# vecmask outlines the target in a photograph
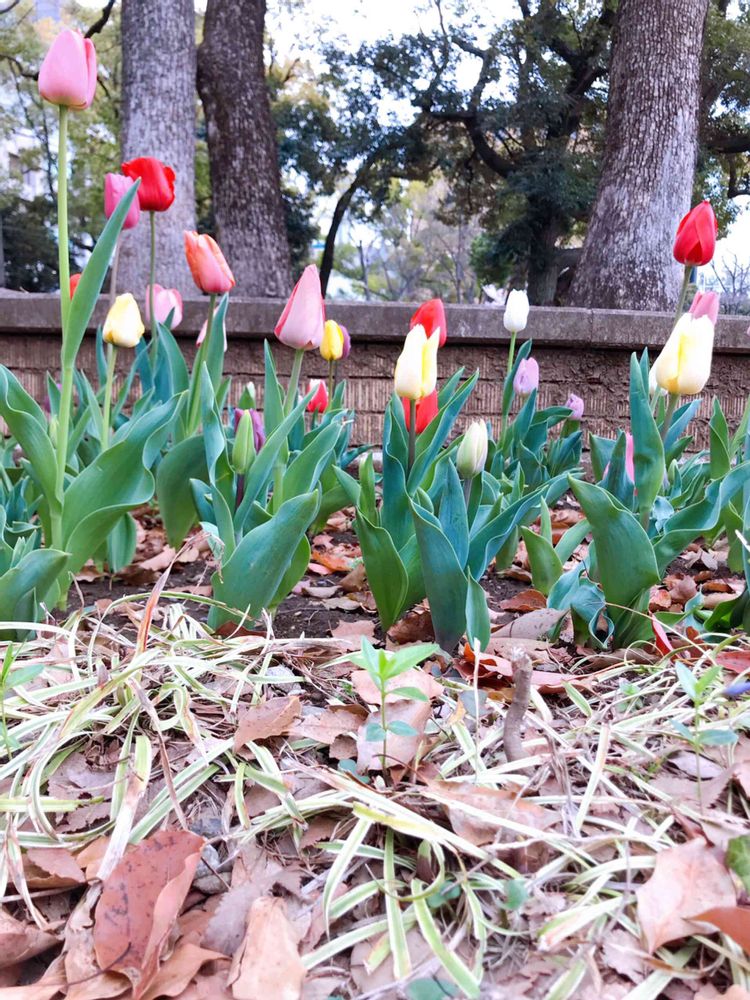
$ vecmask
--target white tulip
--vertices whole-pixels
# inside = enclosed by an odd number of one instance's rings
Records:
[[[526,328],[529,312],[529,302],[526,292],[521,290],[511,290],[508,295],[503,316],[503,323],[506,329],[512,334],[517,334],[521,332]]]

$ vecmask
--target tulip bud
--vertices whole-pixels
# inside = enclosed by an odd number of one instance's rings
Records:
[[[91,40],[83,37],[79,30],[65,30],[54,40],[41,65],[38,78],[38,89],[42,98],[53,104],[70,108],[74,110],[84,110],[90,106],[94,97],[97,81],[97,65],[95,48]]]
[[[256,454],[254,442],[254,427],[251,413],[247,410],[242,413],[237,426],[232,451],[232,466],[239,475],[246,475],[251,466]]]
[[[714,318],[718,313],[718,297],[713,293],[698,294],[689,312],[680,317],[662,350],[653,365],[652,374],[656,385],[671,394],[684,395],[693,395],[701,392],[710,376],[714,335]]]
[[[174,330],[182,320],[183,312],[182,298],[177,289],[164,288],[158,284],[154,284],[154,309],[157,322],[164,325],[172,313],[172,321],[170,329]],[[145,309],[146,323],[150,325],[151,286],[146,286]]]
[[[239,409],[257,409],[256,391],[254,381],[248,381],[244,387],[237,405]]]
[[[520,396],[525,398],[538,388],[539,378],[539,371],[538,364],[534,358],[523,359],[519,362],[513,382],[513,386],[514,392]]]
[[[472,423],[467,430],[459,446],[456,459],[456,463],[459,474],[463,479],[469,479],[481,473],[486,463],[488,450],[488,437],[487,426],[484,421],[478,420]]]
[[[395,392],[402,398],[416,401],[430,395],[436,387],[437,373],[437,352],[439,345],[439,337],[428,337],[421,326],[416,326],[407,334],[402,352],[397,361],[394,374]]]
[[[708,201],[703,201],[688,212],[679,223],[673,250],[675,260],[687,266],[700,266],[709,263],[714,255],[718,226],[714,210]]]
[[[345,359],[349,356],[351,348],[351,339],[347,328],[341,324],[338,324],[342,332],[344,341],[343,344],[342,359]]]
[[[308,393],[315,389],[315,393],[307,405],[307,412],[316,413],[323,413],[328,408],[329,399],[326,384],[323,380],[313,379],[309,381]]]
[[[521,332],[526,328],[529,312],[529,302],[526,292],[521,290],[511,290],[508,295],[506,301],[503,316],[503,323],[506,330],[513,334],[517,334]]]
[[[300,350],[319,349],[324,336],[325,310],[317,267],[309,264],[304,270],[293,290],[274,329],[274,333],[281,342],[289,347]]]
[[[135,348],[143,336],[145,329],[136,300],[130,292],[117,296],[107,315],[103,328],[103,338],[105,342],[110,343],[118,347]]]
[[[199,234],[194,231],[184,231],[185,255],[195,284],[205,294],[225,294],[237,283],[217,243],[208,234]]]
[[[104,187],[104,209],[106,218],[109,219],[122,199],[135,182],[132,178],[116,173],[106,173]],[[129,229],[136,226],[140,217],[140,204],[137,197],[132,200],[123,224],[123,229]]]
[[[327,320],[324,325],[324,331],[320,347],[320,353],[324,360],[331,362],[340,360],[343,356],[345,343],[343,329],[339,324],[332,320]]]
[[[569,419],[576,421],[580,421],[584,412],[584,402],[581,397],[572,392],[566,401],[564,405],[570,409],[571,413]]]
[[[82,273],[75,273],[70,276],[69,282],[69,286],[70,298],[72,299],[79,284],[82,277]]]
[[[410,324],[410,330],[416,326],[422,326],[427,336],[431,337],[434,333],[438,333],[439,347],[443,347],[447,338],[447,324],[444,306],[441,298],[434,298],[422,304],[411,317]]]

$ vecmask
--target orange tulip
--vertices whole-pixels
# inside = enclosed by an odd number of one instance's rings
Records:
[[[236,283],[233,275],[219,247],[212,237],[192,231],[185,231],[184,236],[186,258],[195,284],[203,292],[209,294],[222,294],[229,291]]]

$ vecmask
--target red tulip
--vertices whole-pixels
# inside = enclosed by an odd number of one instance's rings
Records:
[[[411,317],[410,324],[410,330],[420,324],[429,338],[434,332],[439,329],[439,347],[443,347],[447,338],[447,324],[444,306],[441,298],[434,298],[422,304]]]
[[[201,291],[208,294],[222,294],[229,291],[237,283],[219,247],[211,236],[193,231],[184,231],[185,254],[194,282]]]
[[[40,95],[50,103],[71,108],[75,110],[84,110],[90,106],[94,97],[97,80],[97,66],[95,49],[91,40],[83,37],[79,30],[65,30],[54,40],[45,57],[39,70],[38,87]]]
[[[138,198],[141,210],[160,212],[168,210],[174,201],[175,196],[174,187],[175,175],[174,170],[157,159],[152,157],[141,157],[122,164],[122,173],[133,180],[140,178],[141,182],[138,192]]]
[[[104,208],[106,219],[110,218],[120,201],[135,182],[132,178],[116,173],[106,173],[104,187]],[[129,229],[136,226],[140,217],[140,205],[137,197],[131,203],[123,224],[123,229]]]
[[[82,273],[75,273],[70,276],[69,283],[70,298],[72,299],[79,283],[82,277]]]
[[[309,350],[319,348],[323,339],[325,319],[325,308],[321,290],[319,274],[316,265],[307,265],[295,286],[274,329],[275,336],[285,345],[298,350]]]
[[[437,388],[431,393],[416,402],[416,432],[419,434],[423,432],[433,419],[437,416],[438,410],[438,397]],[[408,431],[410,428],[410,400],[402,398],[406,426]]]
[[[714,211],[709,201],[703,201],[688,212],[681,221],[678,227],[673,251],[676,261],[688,266],[700,266],[709,263],[714,255],[718,226]]]
[[[326,384],[323,380],[316,380],[312,379],[309,384],[308,391],[309,392],[316,388],[315,394],[307,404],[307,411],[313,413],[324,413],[328,406],[329,400]]]

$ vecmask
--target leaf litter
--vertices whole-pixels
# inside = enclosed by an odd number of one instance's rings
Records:
[[[447,666],[416,669],[397,686],[420,689],[427,701],[388,695],[389,717],[406,721],[416,735],[389,737],[393,765],[382,773],[382,744],[366,737],[380,710],[378,693],[360,671],[331,663],[373,634],[371,618],[361,618],[325,638],[277,639],[270,629],[212,637],[177,594],[166,593],[139,642],[122,625],[122,612],[140,628],[139,600],[121,598],[92,615],[76,613],[55,634],[42,626],[17,649],[16,665],[44,662],[42,675],[5,697],[8,753],[0,761],[0,809],[4,846],[0,861],[0,1000],[121,997],[242,998],[358,996],[603,997],[746,1000],[750,983],[750,899],[730,847],[748,833],[750,745],[742,701],[712,694],[703,711],[741,734],[737,745],[709,747],[698,760],[676,737],[668,721],[692,725],[694,711],[675,678],[674,633],[664,647],[585,655],[544,638],[551,619],[532,590],[501,607],[490,649],[476,665],[469,649]],[[522,726],[526,759],[510,763],[503,754],[503,724],[512,694],[512,649],[520,645],[533,661],[532,698]],[[355,551],[318,536],[313,557],[317,578],[347,571],[356,594],[366,587]],[[430,633],[429,610],[419,607],[389,632],[388,643],[423,641]],[[731,678],[750,670],[750,645],[738,636],[715,658]],[[693,596],[689,578],[674,576],[664,584],[672,608]],[[327,587],[308,585],[310,601],[335,600],[339,581]],[[711,662],[708,648],[694,643],[688,656],[696,664]],[[154,569],[173,554],[149,553]]]

